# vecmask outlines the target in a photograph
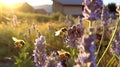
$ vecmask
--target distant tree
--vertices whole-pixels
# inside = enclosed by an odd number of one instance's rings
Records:
[[[17,6],[16,9],[18,11],[25,12],[29,12],[30,13],[34,12],[34,8],[32,6],[25,2],[26,3],[20,3],[15,5]]]
[[[117,7],[115,3],[110,3],[106,6],[108,6],[110,12],[116,12],[116,9]]]

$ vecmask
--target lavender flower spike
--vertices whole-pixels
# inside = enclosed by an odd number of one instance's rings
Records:
[[[35,44],[33,45],[35,45],[35,49],[33,51],[34,61],[36,65],[36,67],[45,67],[46,63],[46,48],[45,50],[46,46],[45,43],[46,45],[46,40],[45,39],[42,35],[35,40]]]
[[[102,9],[103,4],[102,0],[84,0],[83,2],[84,6],[83,15],[85,18],[86,19],[92,20],[96,20],[100,19],[101,11],[101,7]]]
[[[52,53],[48,56],[47,57],[46,67],[60,67],[60,64],[58,63],[59,61],[59,57],[55,51],[52,51],[54,52],[50,52]],[[62,65],[61,64],[61,66],[62,66]]]
[[[92,33],[88,34],[87,35],[87,32],[85,36],[84,34],[80,40],[80,42],[78,46],[79,52],[77,60],[75,60],[76,64],[74,67],[96,67],[96,61],[94,56],[95,52],[95,36],[94,32],[93,34],[94,30],[95,29],[91,28],[88,30]]]
[[[109,11],[107,7],[103,6],[101,17],[102,22],[103,20],[102,25],[107,26],[108,24],[109,14],[108,10]]]
[[[119,57],[120,57],[120,34],[117,30],[116,36],[112,43],[110,47],[110,52],[115,55]]]

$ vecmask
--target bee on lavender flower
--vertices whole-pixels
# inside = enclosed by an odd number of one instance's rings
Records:
[[[61,59],[61,63],[63,67],[68,67],[67,62],[71,57],[70,53],[62,49],[59,51],[57,51],[57,52]]]
[[[70,53],[62,49],[59,51],[57,51],[57,52],[61,59],[65,60],[70,58]]]
[[[76,26],[72,26],[68,31],[68,36],[72,35],[76,35],[76,37],[81,37],[82,33],[83,35],[84,29],[85,28],[80,28]]]
[[[63,35],[66,34],[67,30],[66,28],[61,28],[61,29],[55,32],[55,36]]]

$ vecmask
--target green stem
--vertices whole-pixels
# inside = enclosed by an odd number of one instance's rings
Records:
[[[115,61],[117,59],[113,59],[110,65],[108,66],[110,67],[111,67],[111,66]]]
[[[107,67],[111,64],[115,57],[115,56],[114,54],[108,63],[107,63],[106,67]]]
[[[111,44],[115,36],[116,32],[118,28],[118,26],[120,22],[120,17],[119,20],[116,26],[111,38],[106,49],[105,50],[98,62],[97,65],[97,67],[105,55]]]
[[[97,56],[100,50],[100,48],[102,44],[104,37],[105,31],[105,27],[104,25],[102,35],[99,45],[97,52],[96,59],[97,57]]]
[[[89,21],[89,28],[92,27],[92,21]]]

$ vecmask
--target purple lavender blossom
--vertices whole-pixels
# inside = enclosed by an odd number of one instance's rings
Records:
[[[57,67],[63,67],[61,62],[58,62],[57,65]]]
[[[110,46],[110,51],[113,55],[118,57],[119,60],[120,60],[120,57],[119,59],[120,55],[120,33],[119,29],[116,33],[116,35],[113,41],[112,40],[112,44]],[[118,67],[120,67],[120,65],[119,63],[117,66]],[[120,62],[120,61],[118,62],[120,63]]]
[[[35,31],[36,29],[36,27],[34,23],[32,25],[32,30]]]
[[[49,23],[48,28],[48,30],[52,30],[52,27]]]
[[[116,36],[112,43],[110,47],[110,52],[115,55],[118,56],[120,56],[120,35],[118,34],[120,34],[117,30]]]
[[[40,37],[41,35],[40,31],[38,30],[36,30],[37,34],[37,37]]]
[[[54,52],[51,52],[50,56],[47,56],[46,65],[46,67],[56,67],[57,66],[59,62],[59,58],[56,52],[52,51]],[[58,65],[58,67],[59,67],[59,66]]]
[[[102,0],[84,0],[83,4],[84,2],[84,5],[83,15],[85,18],[86,19],[92,20],[96,20],[100,19],[100,15],[101,13],[100,9],[102,8],[103,4]]]
[[[35,40],[35,44],[33,45],[35,45],[35,49],[33,51],[34,61],[36,65],[36,67],[45,67],[46,63],[46,51],[45,47],[46,49],[45,43],[46,45],[46,41],[45,38],[41,35],[40,37]]]
[[[103,7],[101,17],[102,22],[103,20],[102,25],[107,26],[108,24],[109,15],[108,8],[104,6]]]
[[[24,34],[24,39],[27,40],[28,40],[28,38],[27,34]]]
[[[19,26],[17,24],[18,20],[17,22],[17,16],[15,15],[13,15],[12,21],[11,21],[13,26],[16,26],[14,27]]]
[[[82,20],[82,19],[79,15],[78,18],[78,22],[77,26],[78,28],[82,28],[83,27]]]
[[[67,23],[70,19],[69,15],[67,15],[65,20],[64,23]]]
[[[28,31],[28,35],[32,34],[31,33],[31,29],[29,27]]]
[[[96,62],[94,54],[95,54],[95,48],[96,42],[95,41],[96,37],[94,33],[93,32],[94,32],[94,28],[90,28],[90,29],[89,33],[90,31],[91,33],[88,38],[85,38],[84,44],[85,42],[85,46],[86,52],[88,48],[88,51],[90,54],[89,58],[87,59],[90,60],[91,64],[90,67],[96,67]]]
[[[120,39],[120,34],[117,30],[116,34],[116,38],[115,38],[118,42]],[[113,28],[112,30],[114,30]],[[110,30],[111,30],[111,29],[110,28]]]
[[[65,20],[64,23],[69,23],[70,25],[68,26],[72,27],[75,23],[75,21],[68,16],[70,15],[67,15]]]
[[[114,41],[113,41],[112,45],[110,47],[110,52],[115,55],[118,56],[120,56],[120,46],[118,41],[116,40]]]
[[[95,36],[94,32],[93,34],[94,30],[93,28],[90,28],[89,31],[90,32],[92,33],[90,34],[83,35],[81,39],[80,38],[80,42],[78,46],[79,52],[77,60],[75,61],[76,63],[75,67],[79,66],[84,67],[96,67],[96,61],[94,56],[95,50],[95,43],[96,45],[95,40]]]
[[[70,46],[77,47],[77,42],[78,38],[80,38],[81,37],[83,32],[82,23],[81,23],[76,26],[69,27],[71,28],[68,30],[68,34],[65,42],[67,43],[70,48]]]
[[[87,58],[87,54],[85,53],[85,49],[83,45],[81,44],[79,45],[78,46],[79,51],[78,58],[75,60],[76,64],[74,67],[83,67],[84,65],[84,63]]]
[[[73,19],[70,19],[70,27],[72,27],[75,23]]]
[[[66,36],[65,41],[68,45],[67,47],[77,47],[77,41],[83,34],[84,30],[82,22],[82,20],[79,16],[78,18],[78,24],[76,25],[74,25],[67,30],[67,32],[68,32]]]

